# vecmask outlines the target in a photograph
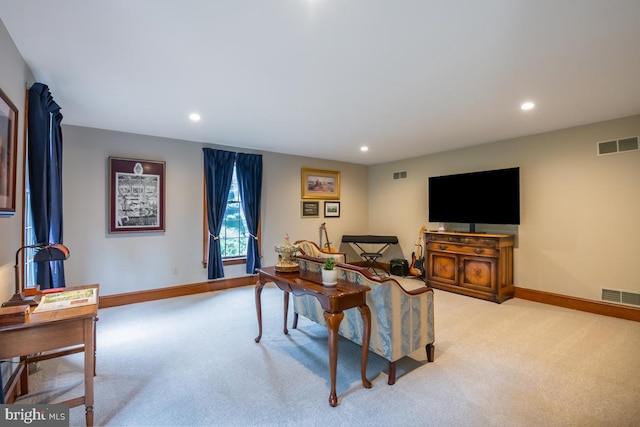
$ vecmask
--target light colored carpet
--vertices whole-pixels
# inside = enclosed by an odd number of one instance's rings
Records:
[[[419,352],[398,362],[398,378],[395,386],[387,386],[387,362],[371,353],[367,371],[374,388],[364,390],[359,379],[360,347],[340,339],[337,384],[339,404],[335,409],[328,405],[329,384],[326,330],[301,317],[298,329],[282,334],[282,293],[271,284],[263,290],[263,341],[254,343],[257,330],[253,287],[235,289],[100,310],[98,326],[98,354],[95,384],[95,425],[124,426],[238,426],[279,425],[302,426],[410,426],[640,426],[640,323],[600,316],[517,299],[497,304],[435,290],[436,351],[434,363],[426,363],[426,354]],[[39,370],[31,376],[31,394],[21,401],[37,403],[63,399],[80,394],[82,385],[82,354],[41,362]],[[84,425],[84,407],[71,408],[71,425]]]

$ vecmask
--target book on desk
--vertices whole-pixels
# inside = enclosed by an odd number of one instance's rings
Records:
[[[53,293],[43,293],[40,302],[33,312],[41,312],[89,305],[97,303],[97,293],[95,288],[86,288],[82,289],[64,290]]]

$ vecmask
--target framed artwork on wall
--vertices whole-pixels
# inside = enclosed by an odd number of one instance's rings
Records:
[[[109,157],[109,233],[156,232],[165,231],[165,162]]]
[[[333,171],[316,169],[302,168],[301,171],[301,179],[302,199],[340,199],[340,171]]]
[[[319,201],[301,201],[301,218],[315,218],[319,217]]]
[[[340,217],[340,203],[338,200],[337,202],[333,201],[325,201],[324,204],[324,217]]]
[[[16,180],[17,158],[17,149],[18,111],[16,107],[0,88],[0,216],[5,215],[14,215],[16,207]]]

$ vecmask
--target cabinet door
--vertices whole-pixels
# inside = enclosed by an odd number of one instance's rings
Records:
[[[428,269],[428,280],[438,281],[439,282],[452,285],[458,285],[458,280],[457,255],[440,252],[429,252]]]
[[[498,267],[497,259],[480,257],[460,256],[460,286],[487,292],[495,292],[496,290]]]

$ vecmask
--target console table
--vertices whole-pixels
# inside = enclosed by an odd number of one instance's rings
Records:
[[[513,297],[514,292],[513,277],[513,255],[514,235],[471,233],[441,232],[430,231],[425,233],[426,247],[427,273],[425,277],[428,286],[439,289],[475,297],[499,303]]]
[[[344,315],[343,310],[357,307],[361,314],[363,322],[363,337],[361,359],[361,375],[364,388],[369,388],[373,385],[366,377],[366,367],[369,349],[371,322],[370,310],[366,303],[366,293],[371,288],[339,280],[336,287],[324,287],[321,283],[320,274],[295,272],[287,273],[277,272],[274,267],[258,269],[259,278],[255,290],[255,296],[259,333],[255,340],[258,344],[262,336],[261,291],[267,282],[274,282],[284,293],[284,334],[288,334],[287,319],[290,293],[297,295],[311,295],[318,299],[323,309],[328,332],[328,345],[331,387],[329,402],[332,407],[337,406],[336,379],[338,336],[338,330]]]
[[[68,400],[60,403],[73,407],[85,404],[86,412],[85,417],[87,426],[93,426],[93,409],[94,397],[93,378],[95,374],[95,322],[97,318],[98,303],[87,305],[41,312],[35,311],[30,313],[25,323],[14,324],[0,327],[0,359],[9,359],[15,357],[20,357],[21,395],[28,394],[28,364],[34,362],[62,356],[78,352],[84,351],[84,396]],[[67,291],[94,288],[97,302],[98,285],[81,286],[64,288]]]

